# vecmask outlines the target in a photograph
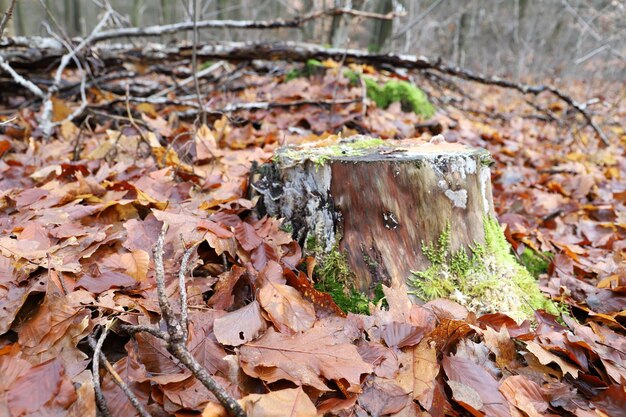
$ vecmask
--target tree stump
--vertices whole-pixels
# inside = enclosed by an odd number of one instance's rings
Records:
[[[486,150],[445,142],[440,135],[427,142],[417,140],[387,141],[361,136],[340,139],[332,139],[278,150],[272,162],[259,168],[253,187],[261,194],[261,210],[282,219],[284,225],[307,251],[322,258],[336,250],[344,254],[354,288],[371,296],[379,284],[396,287],[404,287],[420,301],[437,296],[454,296],[468,306],[473,302],[471,288],[464,292],[462,288],[478,285],[463,278],[450,278],[456,273],[474,276],[485,268],[485,281],[511,278],[512,285],[519,287],[519,274],[523,275],[524,286],[533,280],[508,252],[509,248],[494,216],[490,175],[491,156]],[[519,293],[531,291],[535,296],[538,290],[523,288]],[[520,299],[506,301],[513,304],[525,302]],[[497,253],[501,255],[494,261],[489,260]]]

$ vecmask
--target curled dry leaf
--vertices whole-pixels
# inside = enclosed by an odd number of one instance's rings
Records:
[[[406,391],[411,393],[413,399],[417,400],[427,411],[432,407],[434,391],[436,383],[435,379],[439,373],[440,366],[437,360],[437,351],[433,342],[427,339],[423,339],[417,346],[412,346],[403,350],[399,356],[399,361],[403,365],[396,376],[396,382]]]
[[[557,364],[561,371],[565,374],[569,374],[576,379],[578,377],[579,369],[569,364],[564,360],[560,357],[546,350],[541,346],[538,343],[530,341],[526,343],[526,349],[534,355],[539,361],[543,365],[547,365],[553,362]]]

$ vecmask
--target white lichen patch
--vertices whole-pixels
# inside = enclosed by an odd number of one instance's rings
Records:
[[[489,168],[484,167],[480,169],[479,176],[480,189],[483,203],[484,214],[487,215],[491,210],[489,199],[487,197],[487,191],[491,185],[491,176]]]
[[[464,189],[459,190],[455,191],[449,189],[444,192],[446,197],[452,201],[454,207],[465,209],[467,206],[468,195],[466,190]]]

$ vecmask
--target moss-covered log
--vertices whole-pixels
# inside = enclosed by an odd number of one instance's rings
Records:
[[[424,300],[438,296],[450,296],[476,310],[490,310],[474,300],[478,289],[493,296],[493,289],[517,295],[500,303],[493,299],[494,309],[512,310],[516,304],[530,304],[524,299],[527,292],[540,295],[532,278],[508,252],[508,246],[494,216],[489,167],[491,159],[487,151],[458,144],[447,143],[438,137],[427,143],[416,140],[400,141],[384,141],[361,136],[342,139],[333,139],[295,147],[286,147],[278,151],[272,163],[261,167],[254,186],[262,196],[261,208],[269,214],[283,219],[284,224],[310,253],[320,257],[322,263],[327,255],[337,250],[344,256],[351,275],[350,285],[371,297],[378,285],[404,286],[419,299]],[[511,286],[502,286],[496,282],[503,279]],[[482,275],[481,282],[473,280]]]

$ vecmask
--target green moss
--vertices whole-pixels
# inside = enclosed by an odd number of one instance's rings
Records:
[[[343,311],[358,314],[369,314],[369,308],[370,302],[375,304],[385,297],[382,288],[382,283],[375,288],[375,296],[373,300],[370,300],[367,295],[354,288],[353,283],[353,276],[349,268],[345,254],[335,247],[332,251],[322,257],[318,266],[317,265],[314,272],[315,280],[315,288],[320,291],[330,294],[334,301]],[[320,252],[319,248],[313,248],[311,252],[316,253]],[[307,243],[314,245],[314,240],[307,239]]]
[[[425,301],[441,297],[448,297],[479,313],[498,311],[509,315],[517,321],[533,317],[533,310],[544,309],[553,314],[560,313],[554,304],[541,293],[533,276],[521,265],[516,260],[496,219],[486,217],[484,221],[485,245],[478,244],[470,248],[471,256],[463,249],[451,254],[450,247],[450,227],[446,228],[436,243],[423,246],[422,251],[431,264],[427,270],[412,272],[416,277],[410,280],[411,292]]]
[[[406,81],[391,80],[381,86],[373,79],[368,77],[364,77],[364,81],[367,89],[367,96],[376,103],[379,108],[386,108],[391,104],[395,102],[400,102],[404,111],[412,111],[427,118],[433,117],[435,110],[423,91],[416,86]]]
[[[547,273],[549,265],[553,256],[550,252],[543,252],[542,254],[538,253],[527,247],[526,247],[520,256],[520,261],[529,272],[537,279],[542,273]]]
[[[317,251],[318,247],[317,240],[314,234],[308,234],[305,243],[305,249],[309,251],[310,252],[314,253]]]
[[[384,144],[383,140],[376,138],[367,138],[367,139],[348,141],[342,141],[335,145],[316,147],[307,147],[303,146],[295,148],[289,148],[283,151],[279,154],[275,155],[276,160],[283,158],[295,161],[309,160],[313,162],[317,165],[324,165],[331,157],[352,156],[360,156],[366,154],[367,150],[378,147]]]
[[[294,233],[293,232],[293,225],[290,223],[285,223],[281,225],[281,230],[290,234]]]
[[[295,68],[289,71],[285,76],[285,81],[287,82],[300,77],[309,77],[324,70],[325,68],[322,62],[314,59],[309,59],[307,61],[302,69]]]
[[[331,295],[336,304],[344,311],[359,314],[368,314],[370,300],[363,294],[352,287],[351,280],[352,277],[344,254],[336,248],[329,253],[325,255],[320,263],[315,272],[316,278],[315,288]]]
[[[204,62],[200,66],[199,70],[203,70],[208,68],[209,67],[214,64],[214,61],[208,60]]]
[[[493,165],[495,163],[491,155],[492,154],[487,153],[487,154],[481,156],[480,159],[480,164],[483,166],[489,167]]]
[[[349,80],[349,84],[353,86],[359,85],[361,76],[361,74],[349,69],[343,72],[343,75]]]

